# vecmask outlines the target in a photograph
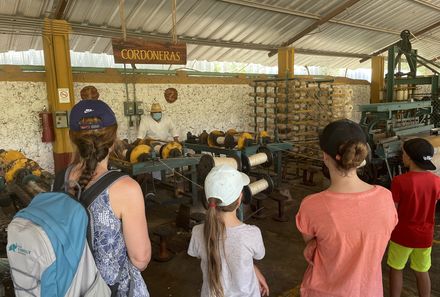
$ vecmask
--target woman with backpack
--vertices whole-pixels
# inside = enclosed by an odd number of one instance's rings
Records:
[[[219,297],[257,297],[269,295],[269,289],[264,277],[254,264],[254,260],[260,260],[264,257],[265,251],[261,233],[258,227],[242,223],[236,216],[236,209],[240,207],[243,187],[249,183],[248,176],[227,165],[221,165],[213,168],[205,179],[205,192],[209,206],[204,224],[195,226],[192,231],[192,235],[188,251],[189,255],[201,259],[201,267],[203,275],[203,283],[201,293],[202,297],[214,296]]]
[[[349,120],[340,120],[327,124],[319,138],[320,146],[323,152],[323,160],[329,171],[330,177],[330,185],[328,189],[304,198],[296,217],[296,224],[306,243],[304,254],[309,265],[304,275],[301,287],[301,297],[337,296],[364,297],[383,297],[381,261],[392,231],[397,223],[397,215],[391,192],[383,187],[366,183],[357,176],[357,168],[365,165],[368,154],[367,138],[364,132],[358,124]]]
[[[117,296],[149,296],[148,290],[140,272],[146,268],[151,258],[151,245],[148,233],[143,194],[138,183],[128,176],[123,176],[118,179],[96,197],[89,207],[92,243],[92,252],[99,271],[103,278]],[[65,174],[75,195],[79,191],[84,192],[101,178],[108,174],[108,160],[117,135],[117,121],[114,113],[108,105],[100,100],[82,100],[72,108],[70,115],[70,127],[69,136],[75,148],[74,160]]]

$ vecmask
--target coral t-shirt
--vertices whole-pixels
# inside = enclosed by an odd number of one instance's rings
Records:
[[[296,225],[301,233],[314,236],[317,242],[313,265],[309,265],[305,273],[301,287],[301,297],[340,297],[344,296],[357,297],[383,297],[381,261],[392,231],[397,223],[397,213],[390,191],[380,186],[375,186],[370,190],[358,193],[335,193],[328,190],[306,197],[302,202],[296,218]]]
[[[436,201],[440,198],[440,177],[430,172],[417,172],[412,171],[395,177],[392,182],[392,193],[394,201],[398,204],[398,212],[399,222],[392,234],[391,240],[401,245],[412,248],[427,248],[432,246],[434,230],[435,210]]]

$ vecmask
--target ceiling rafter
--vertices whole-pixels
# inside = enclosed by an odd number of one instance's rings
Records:
[[[414,33],[410,36],[410,40],[411,40],[415,37],[421,36],[422,35],[438,27],[440,27],[440,21],[437,21],[437,22],[419,31]],[[360,60],[360,63],[362,63],[366,61],[373,56],[376,56],[387,51],[389,47],[393,45],[397,42],[400,40],[398,40],[394,42],[381,49],[374,52],[368,57],[364,58]]]
[[[56,10],[54,13],[53,17],[60,20],[64,19],[66,7],[67,7],[69,0],[59,0]]]
[[[307,13],[295,10],[287,9],[272,5],[256,3],[245,0],[220,0],[220,1],[232,4],[263,10],[275,12],[282,14],[297,16],[309,19],[319,20],[321,17],[315,14]],[[340,19],[334,18],[327,21],[330,23],[332,23],[346,26],[356,28],[385,33],[399,35],[400,31],[390,29],[382,28],[364,24],[362,24]]]
[[[43,20],[35,18],[20,17],[5,15],[0,15],[0,33],[20,35],[40,35],[43,27]],[[251,43],[245,43],[199,38],[183,36],[179,36],[179,40],[191,44],[231,48],[265,51],[277,50],[277,46]],[[98,26],[79,24],[81,23],[70,23],[72,30],[72,34],[85,36],[111,38],[120,35],[120,28],[113,28]],[[299,54],[355,58],[366,58],[367,54],[315,50],[296,48],[295,52]],[[128,30],[126,35],[129,37],[143,38],[152,40],[171,41],[172,37],[168,34],[160,34],[151,32]],[[15,29],[10,29],[13,24]]]
[[[423,0],[412,0],[412,1],[420,4],[430,8],[434,9],[438,11],[440,11],[440,7],[433,4],[427,1]]]
[[[309,26],[289,40],[281,44],[281,47],[284,47],[289,46],[309,33],[313,31],[321,25],[325,23],[348,8],[360,1],[361,0],[348,0],[331,11]],[[277,50],[273,50],[269,52],[269,58],[277,53]]]

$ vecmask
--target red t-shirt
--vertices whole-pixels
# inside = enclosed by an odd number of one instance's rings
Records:
[[[391,240],[396,243],[411,248],[427,248],[432,246],[434,229],[435,211],[436,202],[440,196],[440,177],[428,171],[424,172],[417,172],[411,171],[407,173],[397,176],[393,179],[391,188],[394,202],[398,204],[398,223],[391,236]]]

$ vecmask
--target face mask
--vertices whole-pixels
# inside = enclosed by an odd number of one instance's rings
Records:
[[[161,113],[153,113],[152,116],[153,119],[157,121],[159,121],[161,119],[162,115]]]

